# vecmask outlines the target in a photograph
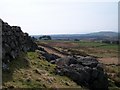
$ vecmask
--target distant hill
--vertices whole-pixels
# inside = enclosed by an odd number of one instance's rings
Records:
[[[107,31],[103,31],[101,32],[95,32],[93,33],[85,34],[81,37],[84,37],[81,39],[89,39],[102,40],[117,40],[118,38],[118,33],[116,32],[110,32],[112,31],[108,32],[109,31],[105,32]]]
[[[116,32],[107,31],[103,31],[101,32],[96,32],[85,34],[62,34],[54,35],[50,35],[53,40],[72,40],[76,39],[83,40],[117,40],[118,38],[118,33]],[[34,37],[38,38],[43,35],[33,35]]]
[[[111,37],[115,37],[119,34],[116,32],[111,32],[105,31],[107,32],[103,31],[105,32],[101,31],[103,32],[97,32],[86,34],[88,36],[98,36]]]

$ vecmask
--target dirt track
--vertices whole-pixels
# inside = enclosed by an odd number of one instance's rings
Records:
[[[39,47],[41,47],[45,49],[48,53],[54,54],[60,57],[64,57],[68,56],[61,53],[56,50],[45,46],[39,45]]]
[[[117,59],[119,58],[99,58],[98,60],[104,64],[116,64],[116,65],[120,64],[119,60]]]

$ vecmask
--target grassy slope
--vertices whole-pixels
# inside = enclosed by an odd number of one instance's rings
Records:
[[[39,57],[43,57],[42,56],[38,56],[40,55],[36,52],[28,52],[27,55],[23,53],[22,55],[15,60],[13,60],[9,66],[10,66],[10,71],[4,72],[3,73],[3,87],[6,88],[6,87],[13,88],[13,87],[20,88],[43,88],[41,87],[46,88],[81,88],[81,86],[79,86],[74,82],[68,78],[64,76],[55,75],[54,72],[55,65],[51,64],[45,60],[37,58]]]
[[[109,66],[105,66],[105,68],[104,68],[108,75],[108,76],[109,80],[108,78],[109,82],[109,89],[112,90],[120,90],[120,66],[110,65]]]

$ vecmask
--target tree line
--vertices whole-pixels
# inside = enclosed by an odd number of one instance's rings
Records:
[[[52,40],[52,38],[48,35],[42,35],[44,36],[40,36],[38,39],[41,40]],[[36,39],[38,38],[32,37],[32,40],[38,40]]]

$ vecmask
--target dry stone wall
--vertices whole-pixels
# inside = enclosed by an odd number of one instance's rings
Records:
[[[22,32],[21,28],[18,26],[11,26],[7,23],[2,21],[1,19],[0,21],[2,24],[2,61],[4,69],[6,65],[6,64],[10,62],[18,56],[19,56],[21,52],[34,51],[36,48],[37,50],[37,45],[33,42],[30,36],[26,33]]]

